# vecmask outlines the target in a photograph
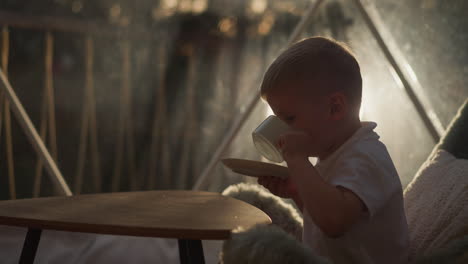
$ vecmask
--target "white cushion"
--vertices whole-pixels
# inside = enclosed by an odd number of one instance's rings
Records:
[[[446,151],[438,150],[432,158],[423,164],[415,177],[405,190],[404,194],[405,202],[405,209],[409,227],[411,243],[410,250],[410,258],[413,259],[419,256],[427,255],[444,245],[452,239],[462,235],[467,232],[468,222],[468,160],[458,159]]]

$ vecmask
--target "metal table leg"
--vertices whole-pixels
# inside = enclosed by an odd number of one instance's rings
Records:
[[[179,247],[180,263],[183,264],[205,264],[203,249],[201,240],[191,240],[179,239],[178,242]]]
[[[26,236],[21,255],[20,257],[19,264],[33,264],[40,239],[42,230],[41,229],[37,229],[29,228]]]

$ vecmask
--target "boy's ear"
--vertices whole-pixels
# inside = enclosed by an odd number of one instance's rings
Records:
[[[340,120],[344,118],[346,114],[348,107],[346,99],[346,97],[343,92],[335,92],[331,94],[330,94],[329,98],[330,108],[330,117],[334,120]]]

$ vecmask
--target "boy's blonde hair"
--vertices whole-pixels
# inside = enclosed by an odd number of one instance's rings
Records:
[[[345,44],[325,37],[311,37],[300,41],[287,48],[269,67],[264,76],[260,91],[261,95],[264,100],[269,92],[284,83],[298,80],[303,82],[311,80],[318,81],[325,81],[325,92],[342,91],[355,109],[359,112],[362,94],[362,82],[359,64],[352,53]]]

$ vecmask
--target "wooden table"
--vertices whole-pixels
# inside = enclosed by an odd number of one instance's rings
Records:
[[[20,258],[20,263],[33,263],[40,238],[43,229],[104,234],[172,238],[177,238],[179,242],[179,252],[181,263],[204,263],[204,258],[201,240],[221,240],[228,239],[232,230],[237,227],[247,228],[260,223],[268,224],[272,221],[266,214],[257,208],[239,200],[224,196],[218,193],[187,191],[144,191],[140,192],[109,193],[63,197],[55,197],[0,201],[0,224],[23,227],[27,226],[28,230]]]

